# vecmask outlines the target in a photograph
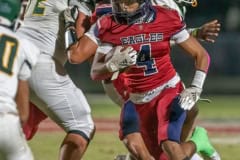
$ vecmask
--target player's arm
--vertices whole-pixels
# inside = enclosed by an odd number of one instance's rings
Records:
[[[186,29],[182,29],[181,31],[177,32],[170,38],[173,40],[182,48],[186,51],[186,53],[192,57],[195,62],[195,72],[191,85],[185,89],[180,93],[180,106],[185,110],[191,110],[192,108],[199,99],[202,92],[202,89],[207,75],[208,69],[210,63],[210,59],[208,54],[207,52],[202,46],[197,39],[196,39],[188,33]]]
[[[110,54],[105,54],[100,52],[96,52],[96,53],[93,60],[91,68],[91,70],[90,74],[92,79],[95,80],[110,79],[110,78],[114,72],[108,71],[110,70],[106,67],[106,63],[108,59],[108,57],[113,56]]]
[[[92,41],[89,37],[85,36],[84,36],[73,45],[69,48],[67,52],[68,56],[68,59],[70,63],[77,64],[84,62],[86,60],[87,60],[94,55],[98,47],[96,43]]]
[[[112,47],[112,49],[108,51],[104,54],[100,52],[97,52],[94,58],[91,70],[91,76],[93,80],[102,80],[110,78],[112,79],[116,79],[120,70],[123,70],[128,67],[136,64],[137,54],[137,52],[130,46],[125,47],[121,46],[115,46],[117,47]],[[100,46],[99,48],[105,48],[101,46]]]
[[[124,101],[123,97],[119,94],[117,90],[114,86],[111,80],[107,79],[109,80],[102,80],[102,85],[105,92],[112,101],[120,107],[122,107],[124,103]]]
[[[207,72],[209,65],[209,56],[207,52],[202,46],[194,37],[190,36],[189,37],[186,41],[178,44],[186,51],[187,55],[188,54],[194,58],[195,62],[195,66],[196,70],[200,70],[204,72]]]
[[[195,61],[195,70],[196,68],[195,74],[192,81],[191,85],[183,91],[180,95],[180,101],[182,108],[186,110],[190,110],[194,105],[200,98],[200,97],[205,80],[207,75],[208,69],[210,63],[210,59],[208,54],[207,52],[202,46],[194,37],[190,36],[188,36],[190,37],[186,40],[178,44],[186,51],[187,55],[188,54],[193,57],[193,58]]]
[[[189,33],[196,38],[202,40],[209,42],[214,43],[216,38],[217,38],[220,31],[221,24],[217,21],[219,20],[215,20],[208,22],[204,24],[200,27],[196,28],[192,28],[188,29]]]
[[[16,102],[19,114],[20,119],[22,126],[26,123],[29,116],[29,90],[28,81],[24,80],[20,80],[19,78],[18,84],[18,88],[15,100],[16,100]]]
[[[19,69],[18,78],[18,90],[16,96],[16,101],[18,108],[20,118],[22,125],[27,121],[29,114],[29,92],[28,81],[26,81],[30,78],[32,69],[37,62],[37,59],[40,54],[40,50],[32,43],[29,41],[25,39],[21,39],[21,50],[20,48],[21,53],[19,54],[22,61],[22,63]]]
[[[22,125],[22,126],[26,123],[29,116],[29,94],[28,79],[31,75],[31,71],[33,66],[36,62],[37,56],[32,56],[32,58],[30,54],[28,59],[26,59],[24,53],[22,52],[21,58],[22,57],[25,59],[23,63],[20,68],[18,76],[18,88],[17,93],[15,98],[19,113],[20,118]],[[25,42],[23,39],[22,42]]]
[[[87,17],[85,13],[79,11],[79,8],[75,6],[67,8],[63,13],[65,22],[65,47],[67,51],[68,57],[69,62],[71,63],[78,64],[83,62],[88,59],[95,54],[95,53],[97,49],[97,43],[84,34],[87,31],[90,24],[90,20],[88,16]],[[89,24],[86,26],[84,25]]]

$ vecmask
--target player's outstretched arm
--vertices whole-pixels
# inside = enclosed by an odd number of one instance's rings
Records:
[[[213,20],[204,24],[201,27],[197,28],[193,28],[188,30],[190,31],[192,36],[196,37],[197,39],[204,40],[204,41],[214,43],[216,38],[217,38],[221,29],[221,25],[218,20]]]

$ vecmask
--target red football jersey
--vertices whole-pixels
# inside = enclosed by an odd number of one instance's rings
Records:
[[[130,25],[122,25],[115,23],[113,15],[107,15],[102,17],[97,21],[96,26],[94,30],[95,37],[103,43],[110,43],[114,46],[120,45],[127,46],[132,46],[138,53],[137,64],[126,69],[124,77],[125,77],[125,84],[128,88],[128,92],[135,93],[139,93],[148,91],[153,89],[165,83],[176,75],[176,72],[172,64],[170,56],[170,39],[175,37],[177,34],[177,41],[181,41],[178,39],[184,39],[183,41],[187,39],[189,35],[185,29],[185,24],[180,17],[176,11],[166,8],[155,6],[154,9],[156,13],[153,21],[149,23],[136,24]]]
[[[100,5],[96,6],[95,10],[92,15],[91,18],[91,23],[94,24],[97,20],[98,18],[106,14],[111,13],[112,13],[112,9],[111,4],[98,4]]]

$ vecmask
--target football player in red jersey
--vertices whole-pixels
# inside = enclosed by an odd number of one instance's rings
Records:
[[[186,110],[191,110],[194,105],[199,99],[206,76],[210,60],[207,51],[186,31],[184,23],[176,11],[161,7],[152,7],[149,1],[142,0],[112,0],[113,13],[102,17],[91,28],[80,40],[74,38],[75,31],[74,26],[67,28],[66,34],[71,36],[67,44],[69,61],[73,63],[80,63],[85,55],[93,55],[96,51],[108,54],[104,57],[95,57],[92,68],[92,79],[105,79],[112,76],[115,77],[119,74],[124,77],[124,84],[129,94],[129,100],[125,104],[122,110],[120,135],[123,140],[126,135],[136,132],[140,132],[149,151],[153,155],[155,159],[163,159],[185,160],[189,159],[195,151],[207,152],[204,147],[207,146],[212,147],[208,142],[207,132],[201,128],[196,128],[190,142],[180,143],[181,128],[186,117]],[[174,40],[178,44],[190,55],[194,58],[196,71],[192,83],[188,88],[184,89],[183,85],[172,64],[170,57],[170,40]],[[132,146],[126,143],[128,148],[137,159],[147,159],[142,157],[137,152],[137,146]],[[105,64],[105,58],[110,54],[112,54],[108,61]],[[201,141],[197,140],[200,136]],[[128,126],[132,124],[132,128]]]
[[[124,86],[123,87],[124,80],[123,76],[119,76],[117,80],[112,81],[108,79],[109,80],[104,80],[102,81],[103,87],[106,93],[110,98],[110,99],[118,105],[121,106],[123,105],[124,99],[128,98],[127,93]],[[203,41],[214,43],[215,39],[218,35],[221,26],[217,19],[206,23],[199,27],[195,28],[187,28],[188,32],[193,36],[200,40],[205,40]],[[152,0],[152,4],[154,5],[167,6],[171,8],[176,10],[184,19],[186,12],[187,5],[188,6],[192,5],[190,6],[196,7],[198,1],[194,0],[181,1],[175,0]],[[187,116],[183,127],[181,137],[181,141],[185,141],[195,126],[194,125],[195,120],[198,114],[198,107],[194,107],[194,108],[187,112]],[[101,3],[97,6],[94,13],[92,17],[92,21],[94,22],[98,19],[97,18],[107,13],[111,13],[112,12],[112,8],[110,4],[109,3],[111,2],[103,2],[103,4]],[[210,156],[210,159],[215,160],[220,158],[217,152],[213,152]],[[192,160],[201,160],[203,159],[196,154],[192,158]],[[125,155],[120,155],[118,156],[122,158]]]

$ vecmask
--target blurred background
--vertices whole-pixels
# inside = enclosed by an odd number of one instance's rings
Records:
[[[208,51],[210,55],[211,59],[211,64],[206,82],[204,88],[203,94],[240,94],[240,25],[240,0],[198,0],[198,5],[195,9],[189,6],[187,11],[186,18],[186,23],[188,27],[198,27],[209,21],[216,19],[221,23],[221,31],[215,43],[211,43],[201,42]],[[90,71],[90,65],[87,61],[86,63],[78,65],[74,65],[66,64],[67,69],[77,85],[86,93],[104,93],[100,83],[91,80],[89,75]],[[182,54],[182,50],[176,46],[172,48],[172,57],[177,70],[187,85],[190,84],[193,74],[194,69],[192,59]]]

